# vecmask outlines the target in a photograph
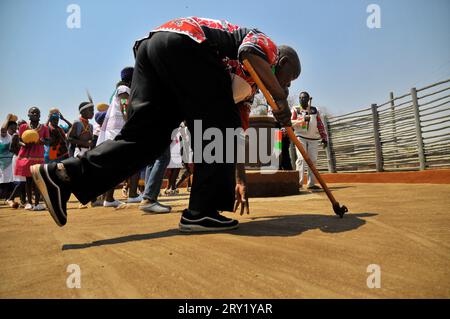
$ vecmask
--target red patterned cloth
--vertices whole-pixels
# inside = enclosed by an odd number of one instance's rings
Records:
[[[189,17],[187,18],[180,18],[172,20],[158,27],[152,31],[152,33],[160,31],[164,31],[173,32],[186,35],[193,39],[195,41],[199,43],[204,42],[207,38],[204,32],[200,26],[203,26],[214,29],[218,29],[224,31],[232,32],[240,28],[225,21],[193,17]]]

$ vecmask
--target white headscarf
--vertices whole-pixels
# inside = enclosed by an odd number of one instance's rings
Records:
[[[130,94],[130,90],[127,86],[121,85],[116,90],[114,97],[110,106],[107,111],[104,121],[101,127],[100,133],[96,145],[100,144],[107,140],[112,140],[119,134],[125,123],[125,120],[122,113],[120,109],[120,100],[119,95],[125,93]]]

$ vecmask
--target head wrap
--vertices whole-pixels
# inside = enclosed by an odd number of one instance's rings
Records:
[[[5,121],[3,122],[2,127],[2,128],[7,129],[12,123],[16,123],[18,118],[17,117],[16,115],[12,114],[8,114]]]
[[[98,103],[96,107],[98,112],[103,112],[107,111],[107,110],[109,107],[109,105],[105,103]]]
[[[102,125],[106,116],[107,111],[102,111],[104,112],[97,112],[95,115],[95,122],[100,125]]]
[[[80,113],[84,110],[90,107],[94,107],[94,104],[90,102],[82,102],[79,106],[79,111]]]
[[[121,79],[126,82],[131,83],[133,75],[134,68],[132,67],[125,67],[121,72]]]
[[[130,88],[124,85],[120,85],[116,90],[116,95],[119,96],[121,94],[127,93],[129,96],[130,92]]]

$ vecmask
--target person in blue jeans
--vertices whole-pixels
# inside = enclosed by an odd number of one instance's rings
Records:
[[[145,212],[160,213],[167,213],[171,211],[171,207],[160,203],[157,201],[160,191],[162,184],[165,171],[170,161],[170,147],[168,147],[162,154],[159,158],[157,158],[154,162],[149,164],[146,168],[145,177],[145,189],[143,195],[143,199],[139,208]]]

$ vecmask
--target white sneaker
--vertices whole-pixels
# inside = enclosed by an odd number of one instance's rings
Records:
[[[157,201],[156,202],[141,206],[139,208],[145,212],[160,213],[168,213],[171,211],[171,207],[166,205],[163,205]]]
[[[127,198],[126,203],[140,203],[143,199],[142,195],[140,195],[136,197],[128,197],[128,200]]]
[[[32,205],[29,203],[27,203],[24,208],[26,210],[33,210],[33,205]]]
[[[116,200],[112,202],[106,201],[106,199],[103,203],[103,206],[106,207],[110,207],[117,208],[123,205],[124,205],[126,204],[120,201]]]
[[[33,211],[41,211],[46,210],[45,206],[41,204],[37,204],[39,205],[35,205],[33,208]]]

